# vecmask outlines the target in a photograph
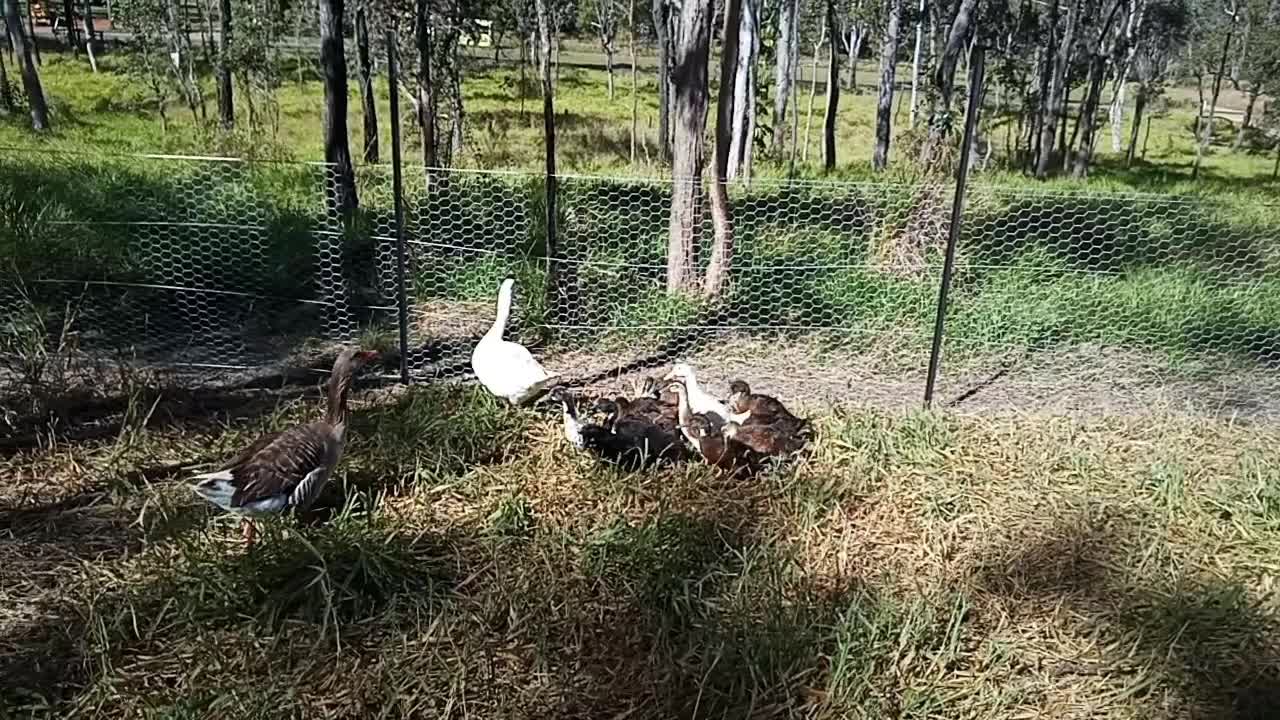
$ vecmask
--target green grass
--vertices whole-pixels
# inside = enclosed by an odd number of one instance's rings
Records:
[[[11,713],[36,716],[255,717],[445,716],[496,717],[874,717],[995,718],[1064,714],[1101,718],[1268,717],[1280,700],[1280,616],[1270,559],[1280,539],[1280,459],[1271,429],[1163,416],[1085,422],[1045,417],[966,419],[845,409],[819,419],[819,441],[811,458],[750,481],[726,481],[697,466],[627,475],[580,455],[560,437],[557,419],[502,407],[471,388],[419,387],[388,397],[358,397],[348,457],[325,503],[334,512],[264,523],[260,547],[246,556],[234,528],[173,480],[130,481],[125,472],[146,465],[228,452],[257,432],[308,416],[316,402],[286,402],[268,418],[208,426],[139,428],[105,444],[65,445],[9,457],[0,484],[10,536],[0,574],[0,664],[6,678],[0,699]]]
[[[249,130],[246,103],[237,104],[239,128],[229,135],[206,127],[177,102],[168,104],[169,129],[163,132],[152,99],[125,74],[124,59],[117,53],[100,57],[101,74],[92,75],[84,62],[56,52],[46,52],[42,76],[54,115],[54,132],[34,137],[19,114],[0,124],[0,145],[60,148],[76,151],[217,153],[276,159],[318,160],[323,157],[319,112],[322,87],[315,68],[284,72],[271,100],[278,110],[279,123]],[[1122,167],[1122,158],[1111,151],[1109,128],[1104,128],[1095,154],[1098,163],[1087,184],[1095,188],[1123,188],[1182,194],[1212,192],[1261,198],[1275,195],[1270,180],[1274,159],[1268,146],[1229,151],[1235,133],[1225,120],[1204,163],[1202,180],[1192,183],[1189,175],[1194,153],[1192,89],[1171,88],[1168,110],[1154,118],[1146,159],[1130,170]],[[637,175],[663,174],[656,147],[657,88],[650,69],[641,69],[638,90],[638,125],[642,139],[638,164],[630,163],[631,76],[619,72],[615,98],[608,99],[603,70],[569,66],[559,69],[557,88],[559,163],[562,172]],[[497,69],[471,61],[464,74],[466,144],[456,164],[460,167],[540,172],[543,164],[540,97],[530,73],[521,97],[520,72],[510,65]],[[856,95],[844,89],[837,126],[838,165],[835,178],[869,180],[876,94],[862,87]],[[894,175],[905,172],[913,132],[907,126],[906,95],[899,93],[895,116]],[[821,88],[807,162],[798,167],[800,176],[820,177]],[[390,136],[385,77],[375,80],[379,103],[380,142],[384,163],[390,154]],[[421,157],[410,104],[402,97],[405,158]],[[990,119],[989,138],[1001,157],[1009,124],[1004,117]],[[1015,186],[1028,184],[1020,173],[993,169],[984,176],[988,182]],[[361,125],[357,88],[352,84],[349,123],[355,145]],[[761,155],[756,168],[766,177],[783,175],[788,167]],[[799,87],[801,135],[807,113],[809,86]],[[215,95],[212,77],[206,73],[201,81],[212,110]],[[1061,178],[1054,182],[1070,188],[1084,183]]]

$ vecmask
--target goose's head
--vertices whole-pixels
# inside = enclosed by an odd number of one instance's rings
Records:
[[[329,405],[328,418],[331,422],[340,422],[345,416],[346,400],[356,373],[370,361],[377,357],[378,353],[370,351],[363,351],[355,347],[345,347],[336,357],[327,385],[327,392]]]
[[[373,351],[364,351],[354,347],[346,347],[338,354],[331,371],[331,382],[349,383],[351,378],[368,363],[377,358],[379,354]]]
[[[696,377],[693,369],[688,363],[680,362],[675,364],[671,370],[663,379],[666,380],[675,380],[683,384],[689,384],[696,383]]]

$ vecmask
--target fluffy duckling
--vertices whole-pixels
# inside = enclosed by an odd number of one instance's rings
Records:
[[[636,418],[618,417],[615,410],[613,419],[606,424],[584,423],[579,420],[576,399],[564,388],[554,388],[551,393],[551,398],[562,405],[565,437],[578,448],[590,451],[607,461],[630,470],[639,469],[658,462],[679,460],[685,457],[686,451],[675,432],[668,432],[651,422]],[[609,412],[609,400],[596,402],[596,408]]]
[[[687,363],[681,362],[676,364],[668,374],[664,377],[664,381],[677,381],[684,389],[684,401],[688,403],[693,413],[711,415],[720,422],[727,420],[730,413],[728,408],[719,400],[702,390],[698,383],[693,368]],[[674,387],[669,386],[669,390],[675,391]]]
[[[731,414],[729,419],[739,423],[770,424],[780,421],[799,427],[803,422],[789,411],[778,399],[768,395],[752,393],[750,387],[746,381],[738,379],[731,382],[729,386],[730,394],[727,404]]]
[[[737,442],[764,456],[779,456],[790,455],[803,449],[810,439],[807,433],[785,422],[777,422],[770,424],[740,424],[731,420],[723,427],[723,435],[730,440]]]

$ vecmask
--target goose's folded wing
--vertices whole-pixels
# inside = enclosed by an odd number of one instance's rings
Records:
[[[330,434],[318,423],[295,428],[277,435],[241,464],[230,469],[236,490],[231,503],[237,507],[268,498],[291,494],[306,477],[325,463],[329,455]]]
[[[219,467],[218,470],[230,470],[245,463],[281,436],[282,432],[274,432],[265,434],[258,438],[252,443],[232,458]]]
[[[503,366],[510,372],[522,378],[543,379],[547,377],[546,371],[527,348],[517,343],[507,341],[503,343],[501,350]]]

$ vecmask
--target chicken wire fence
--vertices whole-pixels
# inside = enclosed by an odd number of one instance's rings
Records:
[[[668,180],[566,176],[558,178],[556,241],[548,253],[545,177],[533,174],[408,168],[403,176],[407,345],[401,348],[416,379],[465,374],[471,349],[493,321],[497,286],[507,274],[518,279],[510,336],[532,346],[547,366],[578,382],[601,383],[677,359],[688,359],[713,378],[742,377],[808,397],[910,406],[921,398],[937,302],[953,185],[760,181],[728,188],[733,247],[727,282],[717,294],[703,292],[718,242],[706,189]],[[397,237],[391,166],[356,168],[357,211],[342,217],[330,209],[339,177],[326,165],[152,156],[100,157],[10,150],[0,154],[2,235],[7,264],[0,286],[4,372],[9,382],[28,385],[64,371],[71,363],[142,365],[204,376],[309,360],[339,341],[397,349]],[[941,394],[954,400],[998,385],[1011,405],[1027,405],[1074,394],[1090,403],[1135,384],[1160,388],[1207,377],[1233,377],[1233,392],[1254,396],[1271,390],[1280,353],[1280,208],[1150,195],[1030,190],[981,185],[968,192],[947,319]],[[679,292],[669,292],[671,237],[686,239]],[[672,190],[693,200],[672,225]],[[1095,395],[1072,389],[1087,380]]]

